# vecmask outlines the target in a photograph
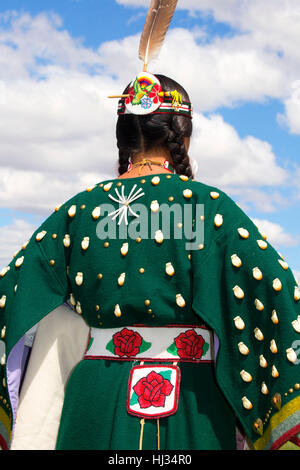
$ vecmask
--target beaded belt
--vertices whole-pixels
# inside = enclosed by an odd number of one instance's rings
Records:
[[[141,429],[139,449],[142,449],[143,431],[146,419],[156,419],[159,433],[159,419],[175,414],[178,408],[181,372],[177,364],[183,362],[198,363],[208,363],[213,362],[213,335],[212,331],[202,326],[173,325],[162,327],[139,326],[134,326],[110,329],[91,328],[89,345],[84,357],[85,360],[100,359],[122,361],[140,361],[140,365],[134,365],[130,369],[127,388],[127,413],[140,418]],[[161,364],[150,364],[150,362],[158,362]]]
[[[85,354],[84,359],[95,359],[135,361],[184,362],[212,362],[212,331],[202,326],[170,325],[171,326],[159,327],[136,326],[108,329],[91,328],[89,345]]]

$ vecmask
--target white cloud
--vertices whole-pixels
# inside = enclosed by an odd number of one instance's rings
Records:
[[[16,11],[10,11],[0,15],[0,26],[2,22],[7,26],[0,29],[0,78],[5,79],[17,79],[27,78],[39,73],[45,64],[51,64],[55,63],[56,66],[63,66],[64,69],[89,70],[96,66],[100,66],[101,62],[98,54],[94,51],[83,46],[82,40],[72,38],[66,30],[61,29],[62,25],[62,20],[58,15],[48,12],[39,14],[34,17],[27,13],[20,13]]]
[[[267,191],[266,192],[265,188],[244,186],[234,186],[230,185],[228,186],[224,186],[224,190],[239,203],[240,207],[247,213],[254,209],[259,212],[270,213],[278,212],[280,210],[285,210],[287,206],[289,206],[291,202],[291,197],[290,193],[286,191],[286,187],[284,187],[282,191],[272,189]]]
[[[255,188],[261,186],[276,186],[284,183],[288,176],[288,172],[280,167],[270,144],[250,136],[244,138],[240,138],[234,127],[225,122],[221,115],[215,115],[206,116],[199,114],[194,115],[195,135],[191,147],[191,153],[197,160],[199,168],[199,177],[207,183],[222,186],[228,185],[246,188],[249,187]]]
[[[5,226],[1,226],[0,233],[0,270],[5,266],[9,264],[14,254],[15,253],[20,250],[22,245],[30,238],[32,234],[37,228],[37,227],[30,223],[22,219],[16,219],[10,224]]]
[[[283,227],[279,224],[264,219],[252,218],[253,221],[260,231],[267,236],[269,241],[272,245],[278,249],[280,247],[291,247],[299,245],[300,240],[299,236],[298,238],[294,237],[285,231]]]
[[[293,273],[296,280],[299,285],[300,282],[300,271],[294,270],[293,269]]]
[[[277,119],[279,124],[286,128],[293,134],[300,134],[300,80],[295,80],[292,84],[290,96],[284,101],[285,113],[277,115]]]

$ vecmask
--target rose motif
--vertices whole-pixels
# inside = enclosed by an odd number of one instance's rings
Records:
[[[205,342],[202,336],[197,334],[194,330],[188,330],[182,333],[174,340],[176,345],[178,354],[180,358],[189,359],[200,359],[203,354],[203,346]]]
[[[135,332],[135,331],[124,328],[124,329],[117,333],[113,335],[113,343],[115,347],[114,351],[115,355],[122,357],[126,356],[129,357],[135,356],[139,353],[142,342],[142,338],[139,333]]]
[[[133,388],[138,397],[139,405],[140,403],[141,408],[149,408],[150,406],[159,407],[165,407],[165,402],[166,396],[170,395],[174,387],[168,379],[164,379],[162,375],[152,371],[145,377],[139,380]]]
[[[153,103],[156,104],[160,102],[162,103],[163,101],[163,97],[160,97],[159,94],[161,92],[161,88],[157,83],[153,88],[151,92],[149,92],[148,97],[152,99]]]

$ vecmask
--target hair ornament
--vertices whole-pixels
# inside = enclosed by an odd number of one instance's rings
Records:
[[[192,118],[193,111],[191,103],[187,101],[183,101],[181,95],[177,90],[169,91],[164,91],[158,78],[154,75],[148,72],[147,68],[150,60],[158,55],[163,43],[168,29],[176,8],[178,0],[151,0],[150,8],[147,15],[145,25],[141,37],[139,51],[139,57],[144,63],[144,69],[131,83],[127,94],[119,95],[112,95],[107,98],[119,98],[118,115],[131,114],[139,115],[158,114],[180,114]]]

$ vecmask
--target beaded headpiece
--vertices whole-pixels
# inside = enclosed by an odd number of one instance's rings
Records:
[[[109,98],[119,98],[118,115],[133,114],[139,115],[158,114],[171,114],[184,115],[192,119],[193,110],[190,101],[183,101],[181,95],[177,90],[169,91],[164,91],[157,77],[147,71],[148,64],[151,59],[158,55],[176,8],[178,0],[152,0],[150,6],[140,41],[139,57],[144,63],[144,71],[138,75],[131,83],[127,94],[109,96]]]

